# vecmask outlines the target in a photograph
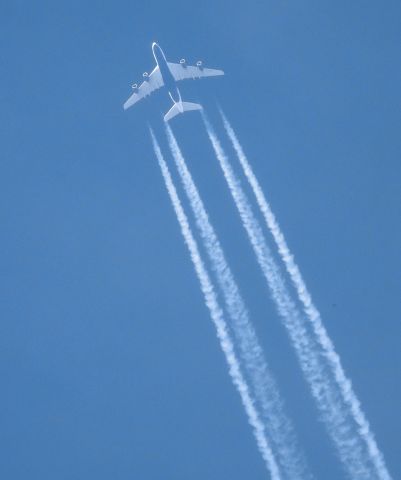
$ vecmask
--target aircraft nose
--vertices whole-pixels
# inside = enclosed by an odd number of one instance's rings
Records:
[[[159,64],[159,60],[165,59],[165,57],[163,51],[162,51],[160,46],[155,42],[153,42],[152,45],[152,49],[153,55],[157,63]]]

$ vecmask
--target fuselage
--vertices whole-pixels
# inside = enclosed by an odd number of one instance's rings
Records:
[[[164,53],[158,44],[155,41],[152,45],[152,51],[156,62],[160,70],[163,80],[165,86],[168,91],[169,95],[174,103],[181,103],[181,97],[180,93],[173,76],[170,70]]]

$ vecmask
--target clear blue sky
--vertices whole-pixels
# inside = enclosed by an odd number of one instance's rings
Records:
[[[189,101],[201,101],[221,134],[216,102],[225,109],[271,202],[360,399],[394,478],[401,477],[401,435],[400,218],[401,128],[400,103],[401,65],[399,60],[401,6],[398,1],[308,2],[255,1],[156,2],[19,1],[3,1],[0,10],[0,122],[1,140],[0,185],[1,250],[0,355],[1,380],[0,477],[8,480],[87,479],[259,479],[268,478],[236,393],[233,388],[151,148],[146,122],[150,122],[164,143],[161,116],[170,106],[164,91],[126,112],[121,109],[133,83],[154,66],[150,42],[157,40],[171,60],[186,59],[225,69],[226,77],[182,86],[182,95]],[[196,111],[172,123],[238,280],[316,478],[328,480],[343,478],[285,335],[267,295],[264,284]]]

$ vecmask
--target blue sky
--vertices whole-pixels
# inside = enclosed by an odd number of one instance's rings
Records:
[[[208,66],[224,68],[226,77],[181,86],[184,99],[202,102],[226,145],[216,107],[218,101],[234,126],[283,229],[367,415],[394,479],[401,474],[400,307],[400,152],[400,2],[305,2],[253,1],[234,4],[219,0],[212,2],[44,2],[5,1],[0,8],[0,77],[2,159],[0,163],[1,264],[0,345],[2,427],[0,434],[0,477],[10,479],[170,479],[268,478],[237,395],[232,386],[151,147],[148,121],[166,146],[161,118],[170,102],[164,91],[126,112],[121,109],[132,84],[153,67],[150,43],[157,39],[169,59],[203,60]],[[272,305],[197,112],[174,120],[173,127],[225,249],[316,478],[335,479],[344,478]]]

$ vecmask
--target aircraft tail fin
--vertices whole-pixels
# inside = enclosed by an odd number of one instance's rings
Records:
[[[164,121],[167,122],[169,121],[177,115],[181,113],[183,113],[187,111],[198,110],[202,110],[202,106],[199,104],[188,102],[179,102],[174,104],[164,117]]]

